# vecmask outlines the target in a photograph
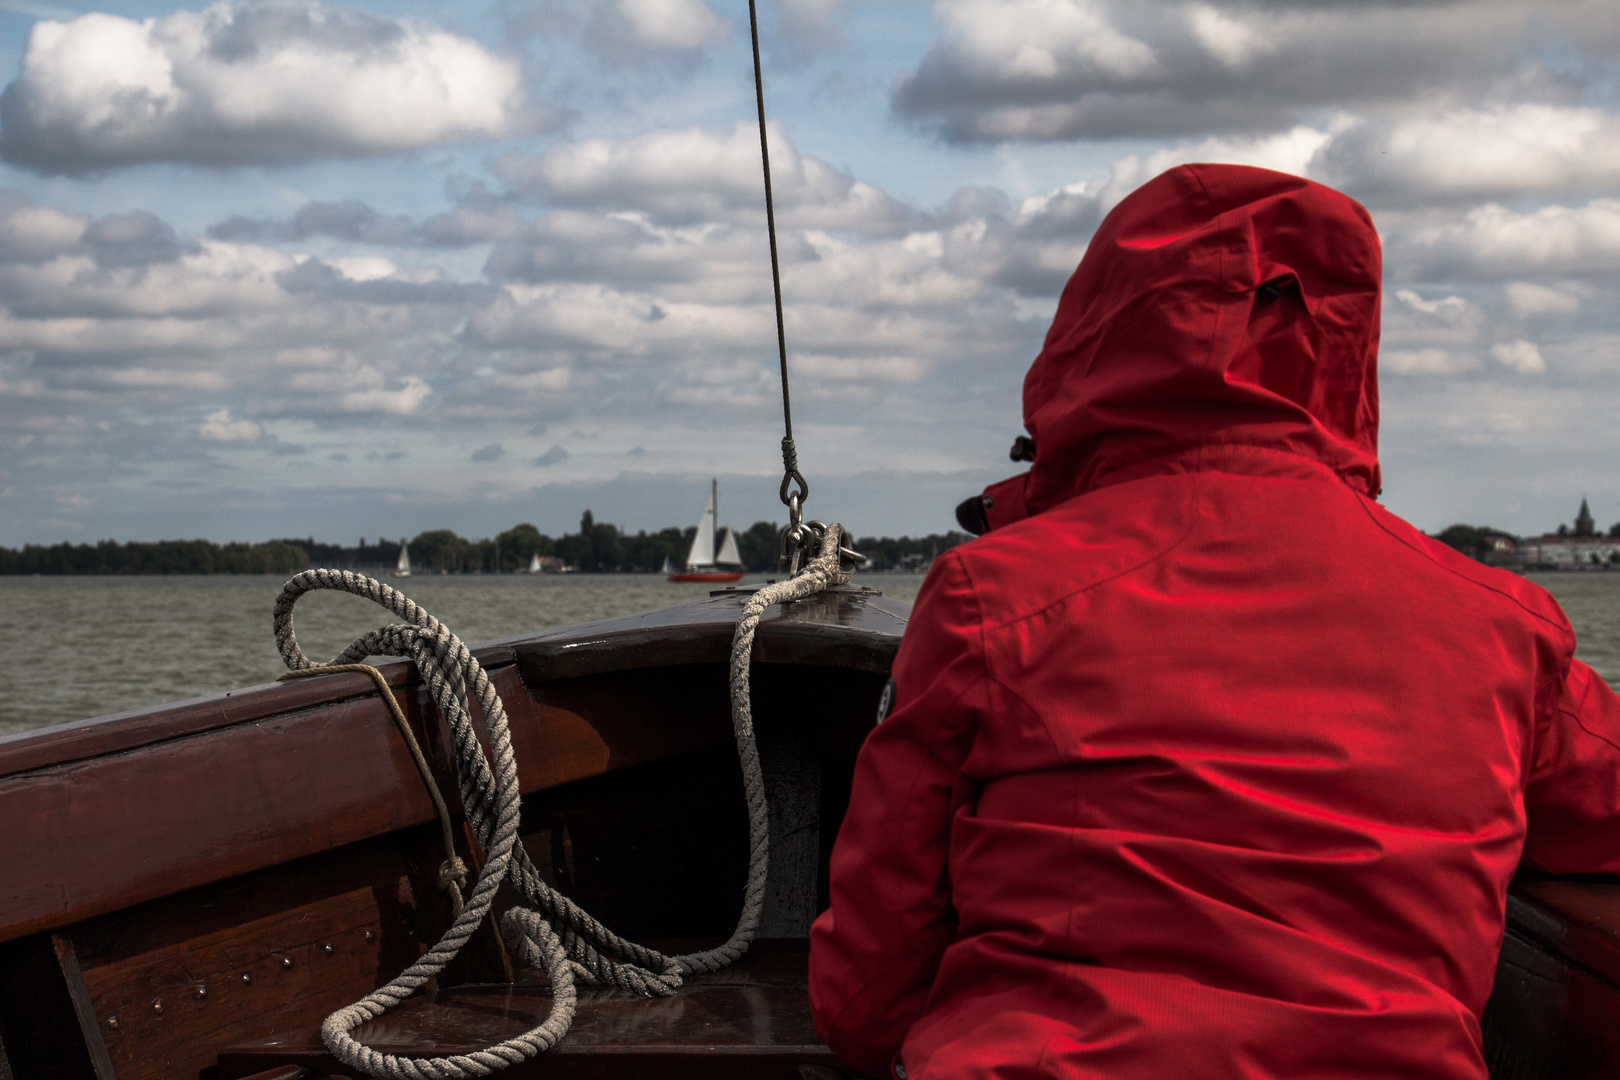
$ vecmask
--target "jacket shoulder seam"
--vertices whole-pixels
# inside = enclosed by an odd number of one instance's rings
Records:
[[[1150,555],[1117,571],[1082,585],[1053,599],[1036,609],[991,625],[981,620],[981,637],[992,630],[1001,630],[1036,617],[1084,593],[1136,572],[1164,558],[1179,547],[1190,537],[1201,521],[1201,496],[1197,474],[1190,472],[1192,490],[1192,506],[1187,526],[1176,538]],[[981,646],[988,667],[988,650],[986,642],[981,641]]]
[[[1557,669],[1535,688],[1532,700],[1543,700],[1545,695],[1552,695],[1556,701],[1556,687],[1566,679],[1572,662],[1575,644],[1573,630],[1567,624],[1562,625],[1528,606],[1520,598],[1505,590],[1467,575],[1443,563],[1433,555],[1394,531],[1372,511],[1366,497],[1352,493],[1366,516],[1375,526],[1394,541],[1417,554],[1436,567],[1473,587],[1493,593],[1507,600],[1526,614],[1553,629],[1557,634],[1562,653]],[[1532,726],[1530,752],[1534,754],[1540,720]],[[1528,761],[1526,767],[1533,767],[1532,762]]]
[[[1562,714],[1572,719],[1579,728],[1589,736],[1606,744],[1620,753],[1620,745],[1604,735],[1591,729],[1579,713],[1562,706],[1557,706],[1554,711]]]
[[[1391,529],[1372,512],[1365,497],[1351,491],[1363,512],[1379,529],[1396,542],[1419,555],[1447,573],[1477,588],[1497,594],[1512,603],[1525,613],[1555,629],[1561,637],[1566,639],[1572,635],[1567,628],[1527,605],[1518,597],[1503,589],[1471,577],[1445,564],[1426,551]]]

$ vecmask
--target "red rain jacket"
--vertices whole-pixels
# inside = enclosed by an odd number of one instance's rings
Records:
[[[1249,168],[1188,165],[1151,180],[1108,215],[1064,292],[1054,323],[1024,385],[1025,422],[1038,448],[1021,500],[1030,515],[940,557],[927,579],[893,669],[894,707],[865,743],[831,866],[831,907],[812,928],[811,995],[818,1030],[840,1058],[874,1076],[945,1077],[1485,1078],[1478,1021],[1492,986],[1509,878],[1522,860],[1551,872],[1620,871],[1620,706],[1610,689],[1573,655],[1573,632],[1557,604],[1538,587],[1460,556],[1379,507],[1376,450],[1380,251],[1368,214],[1344,195],[1295,177]]]

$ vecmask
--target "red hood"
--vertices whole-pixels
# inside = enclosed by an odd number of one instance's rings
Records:
[[[1022,499],[1032,514],[1052,507],[1141,462],[1215,445],[1257,447],[1302,455],[1327,465],[1355,489],[1374,497],[1382,487],[1376,451],[1378,404],[1375,363],[1380,323],[1380,244],[1366,209],[1336,191],[1292,175],[1239,166],[1187,165],[1166,172],[1130,194],[1102,222],[1063,294],[1045,345],[1024,379],[1024,419],[1038,452]]]

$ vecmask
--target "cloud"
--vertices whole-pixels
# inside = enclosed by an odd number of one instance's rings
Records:
[[[1380,357],[1380,368],[1399,374],[1448,375],[1475,370],[1480,366],[1478,358],[1470,355],[1458,354],[1439,348],[1385,350]]]
[[[224,490],[221,481],[275,492],[311,482],[293,465],[347,455],[343,475],[366,508],[449,504],[512,506],[560,482],[610,484],[629,463],[699,478],[734,469],[757,477],[773,499],[779,398],[774,317],[753,130],[747,124],[717,132],[673,128],[626,139],[580,140],[502,163],[502,185],[452,184],[453,209],[424,219],[389,214],[356,199],[308,202],[285,220],[237,217],[195,237],[146,212],[83,216],[0,191],[0,473],[109,498],[114,488],[73,486],[113,461],[125,490]],[[994,479],[1018,420],[1018,380],[1039,345],[1059,292],[1103,214],[1145,177],[1180,160],[1214,158],[1305,170],[1352,125],[1327,121],[1259,135],[1219,135],[1123,156],[1080,181],[1019,201],[992,187],[963,188],[937,207],[910,206],[810,156],[783,139],[780,246],[800,453],[828,481],[877,460],[965,485]],[[1497,415],[1522,417],[1514,446],[1550,429],[1542,413],[1514,399],[1563,385],[1599,386],[1620,333],[1601,262],[1591,261],[1614,209],[1601,199],[1568,207],[1408,203],[1378,216],[1393,270],[1384,305],[1383,358],[1391,403],[1417,399],[1469,438],[1506,441]],[[383,452],[410,445],[414,487],[404,494]],[[592,453],[572,455],[554,438],[589,431]],[[237,434],[228,453],[198,454],[224,434]],[[1422,440],[1414,420],[1392,446]],[[1513,393],[1467,397],[1470,387],[1509,388]],[[468,457],[526,467],[474,469]]]
[[[263,430],[259,424],[247,419],[232,419],[230,410],[219,410],[208,415],[198,430],[202,437],[209,440],[221,442],[256,442],[263,436]]]
[[[415,376],[406,376],[399,387],[393,389],[375,388],[343,394],[338,401],[345,411],[357,413],[384,413],[398,415],[407,415],[415,413],[432,391],[423,380]]]
[[[1550,287],[1529,282],[1509,282],[1505,287],[1505,292],[1511,311],[1520,317],[1553,314],[1572,314],[1581,308],[1581,297],[1563,289]]]
[[[790,60],[802,62],[818,52],[845,44],[846,38],[842,23],[843,18],[851,5],[845,0],[778,0],[776,7],[779,20],[775,44],[776,48],[784,51]]]
[[[1454,275],[1481,279],[1518,278],[1533,274],[1567,277],[1610,275],[1620,271],[1620,199],[1598,198],[1580,206],[1550,205],[1522,212],[1494,203],[1474,208],[1459,218],[1412,226],[1395,235],[1387,245],[1388,263],[1402,277]]]
[[[702,0],[613,0],[598,5],[589,37],[600,50],[611,53],[648,50],[654,51],[691,52],[724,38],[728,30],[728,22],[720,17]]]
[[[668,222],[728,220],[757,223],[764,215],[758,126],[739,120],[727,135],[696,128],[658,130],[627,140],[596,138],[569,143],[536,157],[511,151],[495,162],[495,172],[516,193],[556,205],[641,212]],[[773,125],[770,130],[773,192],[779,223],[792,226],[893,233],[906,224],[907,210],[881,190],[796,149],[784,131]]]
[[[210,227],[207,234],[216,239],[235,241],[301,240],[317,236],[368,244],[397,245],[418,242],[417,230],[410,218],[402,215],[385,216],[357,198],[335,201],[306,203],[289,221],[276,222],[237,215]]]
[[[518,124],[522,109],[518,68],[470,39],[423,22],[329,6],[313,0],[224,1],[202,10],[140,21],[99,13],[34,25],[17,76],[0,97],[0,154],[7,162],[44,173],[81,173],[161,160],[210,165],[299,163],[329,156],[363,156],[418,148],[449,139],[499,136]]]
[[[1573,191],[1611,189],[1620,183],[1620,117],[1592,108],[1528,103],[1479,109],[1448,109],[1422,115],[1381,118],[1357,123],[1328,140],[1308,166],[1313,176],[1365,199],[1459,199],[1521,195],[1545,196]]]
[[[1538,346],[1532,342],[1522,339],[1496,345],[1491,352],[1492,358],[1504,366],[1520,374],[1541,374],[1546,372],[1547,366]]]
[[[13,193],[6,205],[0,205],[0,261],[30,261],[53,256],[76,246],[85,233],[89,217],[70,214],[54,208],[36,205]]]
[[[1287,129],[1311,110],[1377,108],[1429,98],[1477,99],[1512,81],[1546,95],[1571,94],[1571,78],[1534,63],[1536,46],[1558,49],[1574,68],[1620,39],[1620,15],[1607,0],[1577,0],[1552,7],[1523,0],[1460,0],[1454,3],[1220,2],[1141,5],[1127,0],[939,0],[934,9],[939,35],[916,68],[897,81],[891,102],[898,115],[958,143],[1012,139],[1100,139],[1216,132],[1267,132]]]

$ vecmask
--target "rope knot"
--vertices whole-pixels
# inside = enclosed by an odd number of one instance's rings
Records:
[[[468,869],[465,863],[454,852],[440,866],[437,877],[438,888],[446,893],[450,899],[452,910],[452,918],[459,917],[463,909],[462,891],[467,887]]]

